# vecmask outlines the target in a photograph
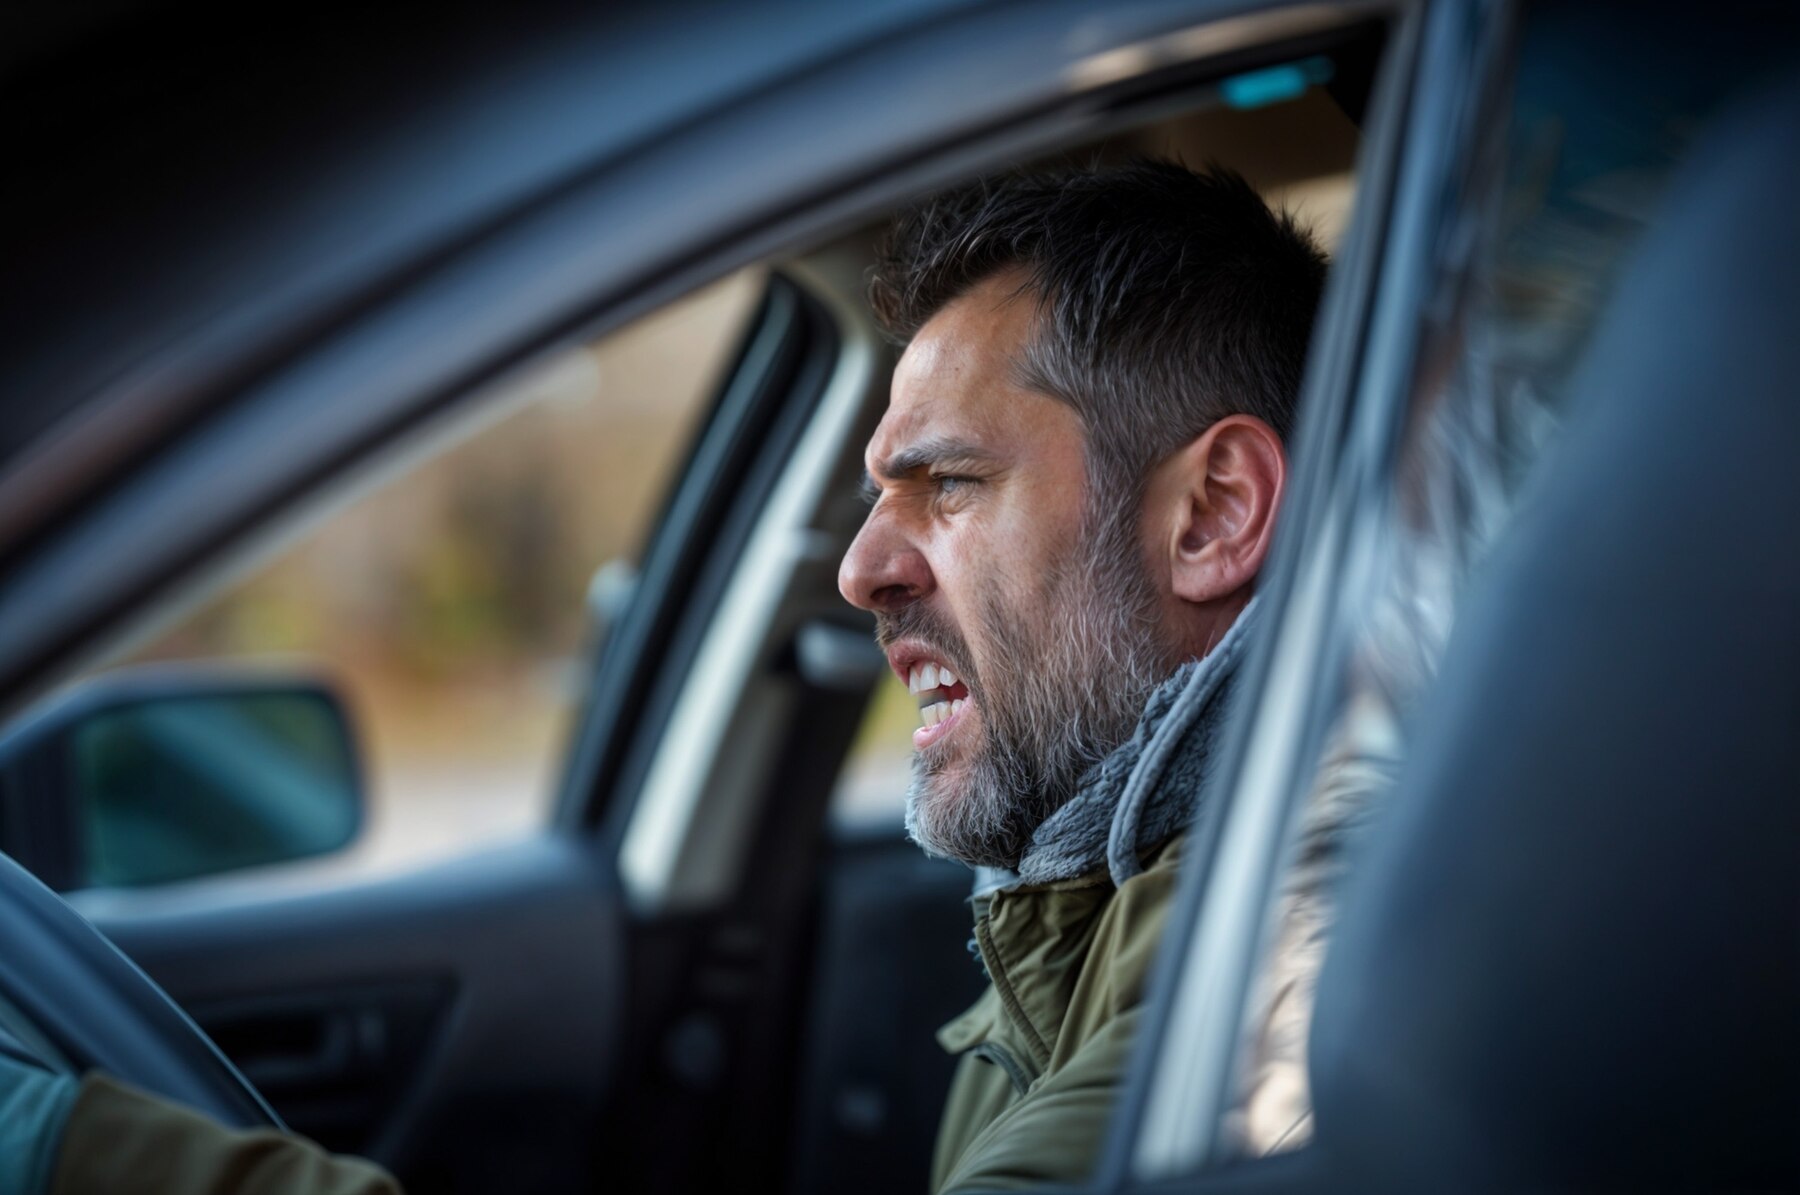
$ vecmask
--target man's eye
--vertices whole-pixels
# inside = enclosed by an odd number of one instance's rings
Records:
[[[976,479],[959,475],[936,475],[933,479],[940,493],[945,494],[953,493],[968,488],[976,483]]]

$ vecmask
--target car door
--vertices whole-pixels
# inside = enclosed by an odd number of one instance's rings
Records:
[[[1417,61],[1408,91],[1388,94],[1406,141],[1386,208],[1365,209],[1369,273],[1339,270],[1338,318],[1363,305],[1360,370],[1337,370],[1328,341],[1311,374],[1313,474],[1298,494],[1272,590],[1280,620],[1257,665],[1258,697],[1240,717],[1232,782],[1197,828],[1209,860],[1186,876],[1133,1092],[1124,1102],[1100,1188],[1111,1190],[1563,1189],[1645,1185],[1758,1186],[1793,1168],[1742,1128],[1794,1074],[1769,1061],[1785,1015],[1759,1005],[1761,1035],[1723,1041],[1716,1022],[1675,1012],[1733,1000],[1728,988],[1791,993],[1792,964],[1770,964],[1792,922],[1761,916],[1770,830],[1792,807],[1772,751],[1714,745],[1777,715],[1761,668],[1706,643],[1682,644],[1761,693],[1710,725],[1703,717],[1665,776],[1654,762],[1629,781],[1619,760],[1661,757],[1636,727],[1685,706],[1682,691],[1627,680],[1646,645],[1594,659],[1529,651],[1493,626],[1565,624],[1572,640],[1618,643],[1609,627],[1642,624],[1617,598],[1598,601],[1575,555],[1612,552],[1634,534],[1665,547],[1663,519],[1639,506],[1636,530],[1621,534],[1616,495],[1630,485],[1665,494],[1667,476],[1622,450],[1637,398],[1592,364],[1641,357],[1704,378],[1708,345],[1675,335],[1677,300],[1665,297],[1661,320],[1607,327],[1621,309],[1642,317],[1640,252],[1659,244],[1670,267],[1670,244],[1729,244],[1727,229],[1684,222],[1711,168],[1722,114],[1762,124],[1761,153],[1777,155],[1771,87],[1793,65],[1796,26],[1764,5],[1725,6],[1699,31],[1681,6],[1434,4],[1400,42]],[[1680,772],[1686,755],[1743,760],[1733,815],[1762,831],[1652,828],[1627,843],[1616,830],[1640,800],[1650,821],[1712,801],[1709,768]],[[1644,861],[1685,850],[1717,905],[1715,923],[1652,915],[1673,871]],[[1738,258],[1742,295],[1721,274],[1713,284],[1758,328],[1750,355],[1775,350],[1764,292]],[[1712,1120],[1669,1104],[1671,1091],[1741,1092],[1749,1109]],[[1749,535],[1721,550],[1756,593],[1778,591]],[[1787,405],[1774,374],[1740,395],[1748,421]],[[1619,579],[1662,619],[1680,623],[1690,599]],[[1572,525],[1590,512],[1614,520],[1601,531]],[[1691,381],[1685,404],[1710,403]]]
[[[217,190],[196,203],[181,169],[146,180],[163,202],[106,218],[122,288],[45,283],[96,236],[94,200],[59,224],[50,216],[79,171],[24,199],[40,239],[16,250],[38,337],[9,371],[9,394],[42,387],[83,398],[6,474],[8,583],[0,594],[0,686],[13,708],[269,528],[349,475],[494,401],[505,376],[756,260],[778,262],[645,546],[633,592],[584,673],[549,817],[513,844],[384,878],[314,888],[82,898],[90,912],[287,1104],[295,1123],[389,1162],[420,1189],[559,1189],[605,1175],[628,1186],[767,1185],[786,1173],[797,1126],[792,1107],[813,950],[822,813],[870,687],[864,627],[844,623],[829,580],[854,524],[856,455],[886,351],[850,304],[861,263],[833,250],[831,236],[933,184],[1072,140],[1096,138],[1228,73],[1310,52],[1366,20],[1372,9],[1165,3],[974,6],[821,6],[691,28],[681,10],[571,24],[470,17],[407,69],[405,95],[381,81],[414,28],[378,25],[346,66],[369,90],[353,137],[288,76],[259,92],[254,62],[225,80],[265,101],[228,124],[164,144],[182,169],[217,160]],[[942,927],[961,912],[945,869],[909,863],[893,881]],[[197,108],[196,91],[155,92],[141,119],[166,134]],[[261,152],[207,155],[245,130],[271,134]],[[111,167],[142,172],[144,142],[121,137]],[[197,215],[222,196],[255,216],[221,223]],[[294,56],[336,37],[329,23],[301,30]],[[842,869],[863,885],[874,871],[845,846]],[[638,104],[651,78],[673,89],[657,104]],[[148,34],[178,49],[180,23]]]

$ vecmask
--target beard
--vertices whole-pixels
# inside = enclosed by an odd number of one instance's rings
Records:
[[[916,751],[905,819],[909,834],[927,853],[978,866],[1016,868],[1038,826],[1072,797],[1083,773],[1129,737],[1151,692],[1176,666],[1175,654],[1158,634],[1158,599],[1135,532],[1136,502],[1120,502],[1110,516],[1089,509],[1076,551],[1062,557],[1026,598],[1003,596],[995,585],[986,588],[977,610],[979,658],[949,619],[920,603],[877,615],[877,639],[884,647],[903,637],[926,642],[967,686],[980,733],[979,742],[938,741]]]

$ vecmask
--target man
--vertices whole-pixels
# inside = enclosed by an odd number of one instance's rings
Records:
[[[1234,175],[1144,160],[1116,168],[1023,175],[979,183],[933,199],[896,222],[873,275],[872,304],[887,330],[906,345],[866,460],[872,508],[839,573],[844,597],[876,615],[879,641],[922,705],[907,826],[924,850],[977,867],[974,946],[991,984],[979,1002],[938,1035],[961,1060],[940,1127],[932,1185],[940,1191],[1076,1180],[1087,1174],[1100,1144],[1140,1012],[1147,971],[1170,900],[1182,831],[1202,790],[1286,481],[1285,448],[1326,263],[1313,241]]]

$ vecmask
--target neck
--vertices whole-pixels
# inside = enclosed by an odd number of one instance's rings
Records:
[[[1205,659],[1221,643],[1254,597],[1246,586],[1225,597],[1201,604],[1181,603],[1183,607],[1177,643],[1180,660]]]

